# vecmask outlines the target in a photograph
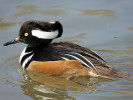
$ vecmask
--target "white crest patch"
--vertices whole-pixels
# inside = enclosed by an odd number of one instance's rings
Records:
[[[48,22],[51,24],[55,24],[55,22],[53,21]]]
[[[58,31],[47,32],[39,30],[32,30],[32,35],[38,37],[38,38],[47,39],[53,39],[57,37],[58,35]]]

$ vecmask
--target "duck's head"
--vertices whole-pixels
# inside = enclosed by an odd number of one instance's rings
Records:
[[[32,46],[46,46],[50,44],[52,40],[56,38],[61,37],[63,31],[62,24],[61,26],[60,22],[57,21],[53,22],[39,21],[33,20],[29,20],[31,21],[27,21],[24,23],[22,25],[19,32],[18,37],[13,40],[10,41],[4,44],[4,46],[7,46],[11,44],[22,42]]]

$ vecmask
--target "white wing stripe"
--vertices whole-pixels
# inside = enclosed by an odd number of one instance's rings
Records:
[[[90,68],[92,68],[88,65],[83,61],[77,57],[69,54],[64,54],[70,56],[80,61],[85,65]]]
[[[96,67],[90,62],[92,61],[90,61],[85,57],[82,55],[78,53],[74,53],[82,57],[90,63],[92,67],[96,69]]]
[[[65,60],[69,60],[69,59],[65,57],[60,57]]]

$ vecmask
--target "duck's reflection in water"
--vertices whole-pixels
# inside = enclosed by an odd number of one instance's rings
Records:
[[[106,81],[108,80],[99,78],[85,77],[79,77],[75,79],[80,83],[82,84],[79,84],[75,82],[73,82],[69,80],[67,80],[65,76],[48,76],[40,73],[30,72],[26,72],[27,76],[27,79],[23,81],[21,87],[24,92],[24,94],[29,96],[33,98],[34,99],[40,99],[38,98],[45,99],[58,99],[56,100],[63,99],[72,99],[72,100],[76,99],[70,96],[69,95],[67,91],[83,92],[92,93],[96,91],[96,85],[99,84],[100,81]]]

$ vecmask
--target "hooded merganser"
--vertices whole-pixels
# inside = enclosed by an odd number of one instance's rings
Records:
[[[55,42],[51,43],[53,39],[61,37],[63,30],[61,23],[57,21],[53,22],[39,21],[35,20],[31,20],[24,23],[23,23],[20,29],[18,37],[13,40],[6,43],[3,45],[5,46],[16,43],[21,42],[28,44],[28,46],[24,48],[20,57],[19,61],[22,67],[30,71],[40,72],[49,75],[68,75],[71,79],[71,77],[80,76],[96,76],[94,77],[100,76],[110,78],[121,78],[125,79],[127,78],[131,78],[131,75],[125,72],[116,69],[109,65],[99,56],[94,52],[87,48],[79,46],[79,45],[73,43],[65,42]]]

